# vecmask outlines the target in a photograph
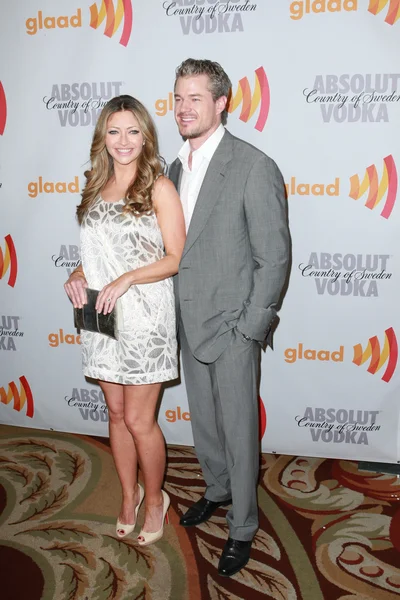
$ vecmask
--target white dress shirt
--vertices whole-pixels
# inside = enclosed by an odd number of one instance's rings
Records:
[[[214,133],[196,150],[192,152],[192,169],[189,168],[189,163],[190,145],[187,139],[178,154],[178,156],[182,164],[183,169],[180,188],[180,196],[182,204],[187,232],[189,227],[200,189],[210,162],[225,132],[224,126],[221,123]]]

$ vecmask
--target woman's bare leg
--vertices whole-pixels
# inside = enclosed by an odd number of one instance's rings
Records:
[[[163,500],[161,489],[165,471],[166,458],[164,437],[155,417],[155,413],[161,387],[159,383],[144,385],[124,386],[125,422],[133,436],[140,466],[144,479],[146,495],[146,509],[143,529],[148,532],[154,532],[160,529],[162,518],[162,506]]]
[[[135,524],[135,509],[139,499],[139,494],[137,484],[137,454],[133,438],[125,422],[124,415],[124,385],[109,382],[99,381],[100,386],[104,394],[108,408],[109,420],[109,432],[111,448],[122,490],[122,504],[119,519],[121,523],[128,524]]]

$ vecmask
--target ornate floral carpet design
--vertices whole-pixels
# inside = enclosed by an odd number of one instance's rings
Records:
[[[114,534],[115,518],[119,510],[120,493],[107,440],[75,435],[0,426],[0,599],[5,600],[255,600],[262,598],[281,600],[400,600],[400,481],[393,476],[357,470],[357,463],[346,461],[263,455],[259,489],[260,525],[248,566],[231,579],[219,577],[216,569],[221,551],[228,533],[225,518],[226,508],[219,509],[210,521],[196,528],[186,530],[178,525],[179,515],[204,492],[204,483],[192,448],[176,446],[168,447],[168,469],[165,487],[171,497],[170,523],[161,542],[143,549],[135,543],[135,534],[120,541]],[[144,517],[140,509],[139,525]]]

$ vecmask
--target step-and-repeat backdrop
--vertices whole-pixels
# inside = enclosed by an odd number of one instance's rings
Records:
[[[263,451],[395,462],[399,460],[400,371],[398,365],[398,340],[400,336],[399,283],[400,275],[398,173],[400,166],[400,0],[101,0],[22,0],[7,4],[0,22],[0,421],[7,424],[107,436],[108,414],[100,387],[82,376],[79,337],[73,327],[72,308],[62,286],[79,261],[79,230],[74,217],[88,164],[92,132],[99,112],[109,98],[126,92],[139,98],[154,116],[164,157],[171,163],[182,143],[173,118],[173,88],[175,67],[186,57],[208,58],[222,63],[233,83],[228,130],[271,155],[281,168],[286,183],[293,248],[291,273],[273,348],[263,354],[260,393],[260,433]],[[193,444],[183,374],[180,383],[165,388],[158,419],[169,443]]]

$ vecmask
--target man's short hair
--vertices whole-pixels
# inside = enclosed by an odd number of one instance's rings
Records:
[[[200,75],[207,75],[210,82],[209,89],[212,95],[214,102],[222,96],[225,96],[229,99],[232,84],[228,76],[219,63],[204,59],[196,59],[188,58],[179,65],[176,70],[175,86],[179,77],[188,77]],[[221,115],[221,121],[224,126],[227,121],[227,109],[225,108]]]

